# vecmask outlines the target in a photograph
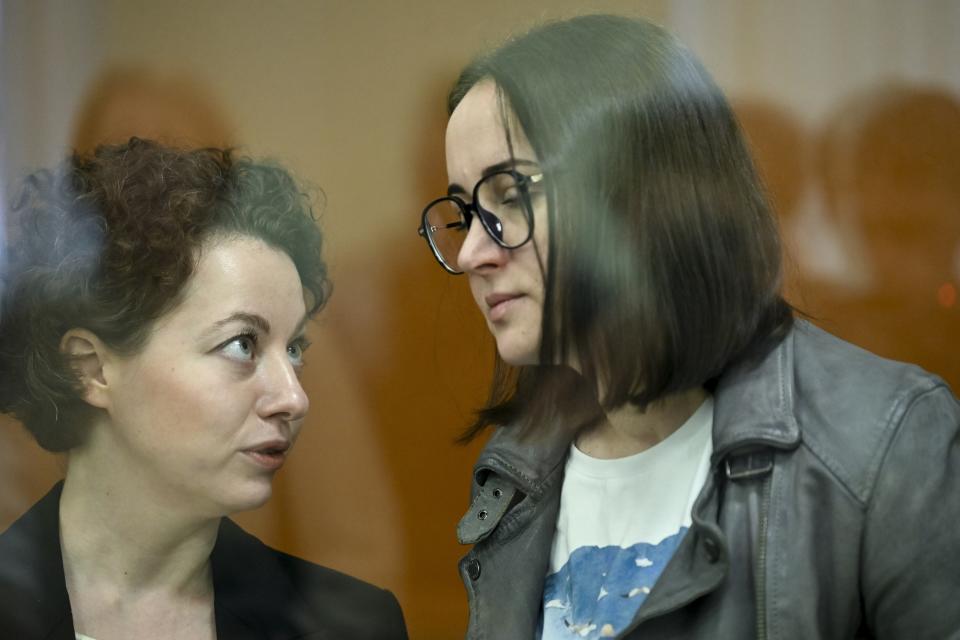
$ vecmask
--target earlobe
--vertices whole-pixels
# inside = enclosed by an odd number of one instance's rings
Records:
[[[64,334],[60,343],[60,350],[66,360],[73,369],[83,388],[83,399],[94,407],[108,409],[108,387],[104,373],[104,369],[108,356],[108,350],[99,338],[91,332],[83,329],[71,329]]]

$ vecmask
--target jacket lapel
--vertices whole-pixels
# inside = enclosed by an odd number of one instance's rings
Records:
[[[285,556],[269,548],[228,519],[223,518],[211,559],[215,596],[215,615],[217,634],[219,638],[284,640],[303,637],[319,630],[314,616],[281,563]]]
[[[59,504],[62,482],[55,485],[52,490],[0,536],[0,625],[5,637],[52,640],[75,640],[71,610],[65,582],[59,535]]]
[[[747,362],[734,367],[722,376],[714,394],[713,451],[711,458],[711,471],[692,509],[690,529],[626,632],[634,630],[645,621],[674,611],[716,589],[728,577],[731,546],[743,546],[744,540],[728,540],[718,523],[720,511],[720,488],[728,479],[730,455],[769,448],[787,450],[795,449],[800,443],[800,430],[794,414],[794,335],[793,331],[760,362]],[[762,515],[756,514],[749,518],[752,522]]]
[[[798,320],[796,328],[760,362],[748,362],[737,365],[722,376],[714,393],[713,460],[715,465],[733,451],[752,445],[765,446],[787,450],[795,448],[800,443],[800,430],[794,412],[794,361],[795,331],[807,329],[806,323]]]

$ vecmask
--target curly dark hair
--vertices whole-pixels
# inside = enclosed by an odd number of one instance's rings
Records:
[[[144,345],[154,322],[176,306],[195,267],[200,245],[215,235],[255,236],[290,256],[304,286],[309,315],[318,312],[331,290],[321,253],[322,239],[309,199],[283,167],[236,156],[230,149],[177,149],[133,137],[125,144],[99,147],[91,154],[75,154],[56,169],[37,172],[26,178],[21,192],[9,211],[7,252],[0,303],[0,411],[16,416],[47,451],[67,451],[82,442],[94,410],[82,400],[80,384],[68,359],[60,351],[61,336],[71,328],[86,328],[119,353],[132,354]]]

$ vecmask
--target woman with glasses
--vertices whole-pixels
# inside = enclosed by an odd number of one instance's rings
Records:
[[[407,638],[402,615],[394,595],[360,581],[269,548],[225,517],[260,506],[270,498],[274,476],[290,455],[310,404],[299,380],[307,347],[306,325],[329,296],[320,233],[307,200],[286,170],[216,149],[180,150],[133,138],[129,143],[70,158],[58,170],[31,175],[11,211],[0,310],[0,408],[20,420],[44,449],[65,454],[65,479],[0,536],[0,637],[21,640],[117,639]]]
[[[692,54],[662,29],[646,22],[615,16],[588,16],[542,26],[473,61],[451,89],[446,140],[449,193],[427,205],[419,230],[439,264],[451,274],[464,274],[495,341],[498,357],[490,397],[464,438],[493,430],[474,470],[471,506],[457,527],[460,542],[474,545],[459,565],[470,603],[469,638],[480,638],[948,638],[960,630],[960,535],[960,405],[942,380],[913,367],[880,359],[796,319],[780,293],[782,274],[778,229],[730,106]]]

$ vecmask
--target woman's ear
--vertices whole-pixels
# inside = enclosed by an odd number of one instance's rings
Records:
[[[109,358],[110,352],[104,343],[94,334],[88,330],[75,328],[67,331],[61,339],[60,346],[61,353],[74,371],[83,388],[82,398],[92,406],[104,409],[108,408],[107,382],[103,370],[105,364]]]

